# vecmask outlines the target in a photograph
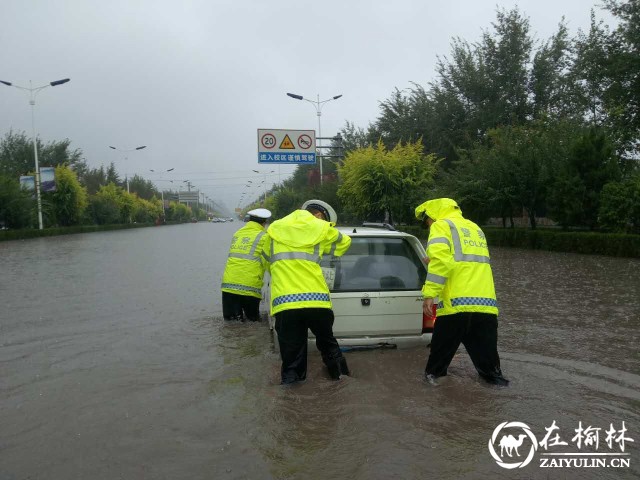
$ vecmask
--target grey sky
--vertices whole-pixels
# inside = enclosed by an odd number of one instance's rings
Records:
[[[317,116],[313,105],[286,97],[285,92],[294,92],[315,100],[344,95],[322,108],[322,136],[334,136],[347,120],[365,128],[379,114],[379,102],[388,98],[395,88],[408,88],[413,81],[424,86],[435,77],[436,56],[448,54],[452,36],[474,42],[495,18],[496,6],[509,9],[516,5],[530,18],[533,33],[542,40],[554,33],[561,18],[565,15],[571,34],[588,28],[593,0],[458,1],[396,0],[351,1],[229,0],[178,1],[158,0],[0,0],[2,23],[0,31],[0,79],[20,85],[42,85],[61,78],[71,77],[71,83],[43,90],[36,99],[36,132],[45,142],[70,138],[73,147],[82,149],[90,167],[115,163],[119,173],[139,174],[167,189],[187,179],[216,202],[235,208],[249,178],[257,183],[264,178],[251,170],[277,171],[266,178],[269,186],[288,177],[294,166],[257,165],[257,128],[317,129]],[[27,94],[0,84],[0,136],[11,130],[32,132]],[[109,144],[125,150],[146,144],[149,148],[126,155],[109,149]],[[175,168],[170,174],[158,175],[148,171]],[[611,19],[596,6],[597,18]]]

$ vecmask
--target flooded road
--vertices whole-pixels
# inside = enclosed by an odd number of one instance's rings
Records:
[[[327,379],[318,353],[310,349],[308,382],[290,389],[278,386],[280,361],[267,324],[225,324],[221,317],[220,281],[230,239],[240,223],[204,223],[47,238],[0,243],[0,480],[47,479],[357,479],[609,479],[640,478],[640,260],[492,248],[492,259],[500,308],[499,349],[509,389],[482,384],[462,348],[438,388],[426,384],[421,377],[429,351],[420,348],[345,353],[354,376],[335,383]],[[505,464],[529,462],[520,468],[505,468],[492,456],[491,449]],[[509,432],[512,444],[498,444]]]

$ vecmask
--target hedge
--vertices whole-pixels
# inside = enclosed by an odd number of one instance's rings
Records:
[[[0,241],[11,240],[25,239],[50,236],[105,231],[154,226],[154,223],[133,223],[131,224],[93,225],[83,225],[64,227],[57,227],[42,229],[44,230],[33,229],[6,230],[0,231]]]
[[[640,258],[640,235],[588,232],[565,231],[554,229],[538,229],[534,230],[521,228],[507,229],[491,227],[482,227],[490,246],[511,247],[588,254],[594,254],[619,257],[627,257]],[[398,228],[414,235],[423,240],[427,238],[427,231],[417,226],[403,226]]]

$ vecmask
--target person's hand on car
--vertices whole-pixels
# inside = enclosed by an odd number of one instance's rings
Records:
[[[423,314],[428,317],[431,318],[433,317],[433,312],[434,298],[424,298],[423,303]]]

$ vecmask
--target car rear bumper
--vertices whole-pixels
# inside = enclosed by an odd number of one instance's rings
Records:
[[[427,346],[431,344],[432,333],[426,333],[419,335],[399,335],[377,336],[349,337],[341,337],[337,336],[336,338],[341,347],[368,347],[379,346],[382,348],[406,348],[418,346]],[[269,326],[273,333],[277,340],[277,334],[275,330],[275,319],[269,315]],[[308,343],[315,345],[315,338],[309,331]]]
[[[355,347],[364,346],[368,347],[379,346],[382,348],[393,348],[393,346],[400,348],[406,348],[418,346],[428,346],[431,342],[432,333],[427,333],[420,335],[396,336],[356,337],[358,338],[340,337],[336,338],[341,347]],[[315,342],[315,338],[311,335],[308,342]]]

